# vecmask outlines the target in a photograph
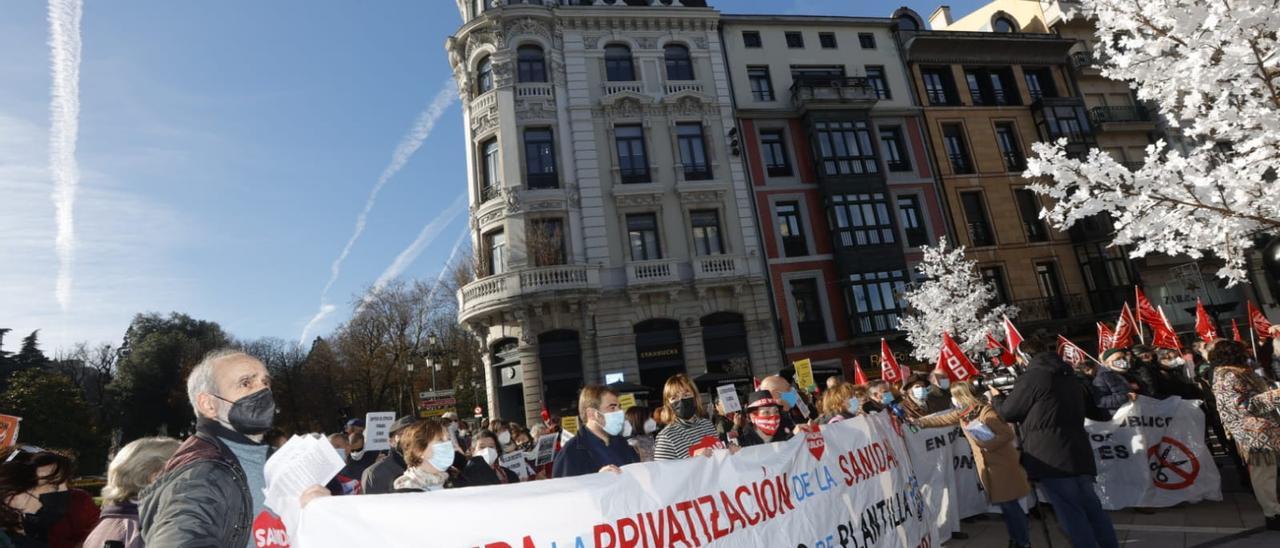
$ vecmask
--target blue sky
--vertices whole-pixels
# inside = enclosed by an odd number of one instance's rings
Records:
[[[132,2],[88,2],[83,15],[78,160],[81,175],[75,205],[76,244],[71,298],[65,311],[55,299],[54,284],[58,269],[48,143],[50,90],[49,31],[44,2],[7,2],[0,23],[0,193],[0,324],[21,336],[39,327],[47,352],[79,340],[118,343],[134,313],[179,311],[218,322],[235,336],[297,338],[317,312],[332,264],[351,236],[354,223],[397,148],[451,75],[442,43],[460,24],[452,0],[407,0],[358,3],[329,0],[178,2],[140,0]],[[461,112],[454,101],[420,147],[385,184],[326,299],[337,310],[315,324],[312,334],[326,334],[347,317],[351,299],[398,262],[404,277],[434,279],[466,226],[455,199],[466,191]],[[711,4],[726,13],[886,15],[901,4],[842,0],[713,0]],[[958,17],[980,2],[949,2]],[[421,235],[421,254],[414,259],[403,251]],[[926,16],[936,3],[904,2]],[[15,351],[16,336],[5,347]]]

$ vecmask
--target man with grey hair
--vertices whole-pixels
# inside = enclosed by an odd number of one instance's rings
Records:
[[[143,495],[140,511],[143,538],[147,546],[220,547],[254,546],[250,528],[256,517],[264,511],[265,487],[264,469],[270,447],[262,443],[263,434],[271,428],[275,413],[268,372],[261,361],[241,351],[222,348],[209,353],[192,370],[187,379],[188,396],[197,417],[197,433],[185,441],[165,466],[157,480]],[[313,486],[302,495],[302,504],[329,493],[323,487]]]

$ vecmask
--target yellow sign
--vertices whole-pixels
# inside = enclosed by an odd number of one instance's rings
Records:
[[[577,416],[567,416],[561,418],[560,424],[562,429],[576,435],[579,429],[578,418]]]
[[[805,391],[811,391],[817,388],[813,375],[811,360],[806,358],[793,362],[795,369],[795,383],[798,388]]]
[[[621,407],[624,411],[636,406],[635,394],[624,394],[619,397],[619,403]]]

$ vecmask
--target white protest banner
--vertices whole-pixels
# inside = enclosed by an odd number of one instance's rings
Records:
[[[1196,502],[1204,500],[1221,500],[1221,476],[1204,440],[1204,415],[1195,402],[1173,397],[1162,400],[1140,397],[1136,401],[1121,407],[1110,422],[1087,422],[1086,426],[1093,448],[1099,476],[1095,486],[1104,508],[1111,510],[1132,507],[1168,507],[1184,502]]]
[[[554,458],[555,446],[558,436],[557,434],[548,434],[540,436],[536,443],[536,458],[534,464],[535,467],[540,467],[552,462]]]
[[[717,388],[718,396],[723,408],[724,413],[734,413],[742,411],[742,406],[735,386],[731,384],[727,385],[722,385]]]
[[[442,547],[541,548],[559,547],[638,548],[715,545],[724,546],[902,548],[930,548],[938,545],[929,528],[933,520],[924,502],[903,441],[885,415],[846,420],[784,442],[746,448],[734,455],[719,450],[713,457],[627,465],[620,474],[599,474],[509,485],[465,488],[438,492],[316,499],[305,509],[295,545],[304,548],[330,548],[354,546],[415,547],[424,543],[421,515],[450,526],[431,528],[429,544]]]
[[[365,451],[381,451],[390,450],[389,431],[396,418],[396,412],[371,412],[366,414],[365,421]]]
[[[513,452],[501,456],[499,462],[501,467],[509,470],[516,474],[522,482],[532,474],[526,462],[524,452]]]
[[[935,520],[931,523],[935,537],[940,543],[950,538],[952,533],[959,530],[960,513],[957,505],[955,476],[953,462],[954,446],[968,444],[958,428],[907,430],[905,436],[913,468],[920,483],[922,494]]]

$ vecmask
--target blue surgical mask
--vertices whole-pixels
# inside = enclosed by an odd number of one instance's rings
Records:
[[[894,399],[894,395],[890,392],[886,392],[882,394],[881,399],[882,403],[887,406],[892,404]]]
[[[923,401],[927,398],[928,392],[928,388],[920,386],[915,386],[911,390],[912,397],[918,401]]]
[[[625,412],[620,410],[612,412],[604,413],[604,422],[603,429],[610,435],[618,435],[622,432],[625,421]]]
[[[789,406],[794,407],[797,403],[799,398],[797,393],[793,390],[789,390],[780,394],[781,399]]]
[[[949,389],[950,385],[950,378],[942,377],[938,379],[938,383],[939,388],[945,390]]]
[[[431,445],[432,455],[428,462],[438,471],[442,472],[447,471],[454,461],[454,455],[453,444],[449,441],[443,441]]]
[[[854,414],[858,413],[860,409],[860,401],[858,397],[853,397],[848,400],[847,407],[849,413]]]

